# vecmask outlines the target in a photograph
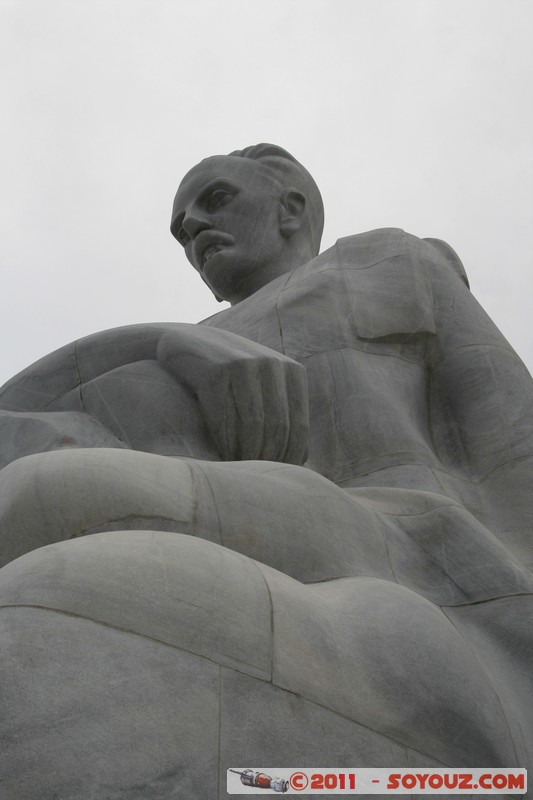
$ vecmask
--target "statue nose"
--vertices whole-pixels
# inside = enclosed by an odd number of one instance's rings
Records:
[[[190,237],[194,239],[200,232],[211,228],[212,226],[209,222],[192,214],[187,214],[182,221],[182,227]]]

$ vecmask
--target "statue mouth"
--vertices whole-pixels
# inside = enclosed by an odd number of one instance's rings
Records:
[[[219,231],[206,230],[201,232],[196,239],[194,246],[196,264],[198,269],[202,271],[212,257],[225,248],[234,246],[235,242],[234,238],[230,235]]]
[[[215,254],[223,249],[223,245],[214,243],[207,246],[203,251],[201,257],[201,264],[203,270],[208,260]]]

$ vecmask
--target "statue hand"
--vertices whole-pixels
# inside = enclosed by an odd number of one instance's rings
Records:
[[[308,419],[307,382],[305,368],[287,357],[261,345],[229,332],[196,325],[183,324],[164,334],[159,342],[157,356],[159,363],[182,385],[187,386],[197,399],[210,434],[223,460],[268,460],[301,464],[307,459]]]

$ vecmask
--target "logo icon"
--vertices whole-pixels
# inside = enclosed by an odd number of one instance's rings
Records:
[[[264,789],[270,789],[275,792],[284,793],[288,791],[289,785],[289,781],[282,778],[272,778],[264,773],[254,771],[251,769],[247,769],[240,771],[233,769],[229,769],[230,772],[240,775],[240,780],[243,785]]]

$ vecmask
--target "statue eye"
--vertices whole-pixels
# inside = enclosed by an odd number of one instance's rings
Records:
[[[227,190],[221,189],[216,189],[210,193],[207,199],[207,209],[210,213],[220,207],[230,202],[233,198],[233,194]]]

